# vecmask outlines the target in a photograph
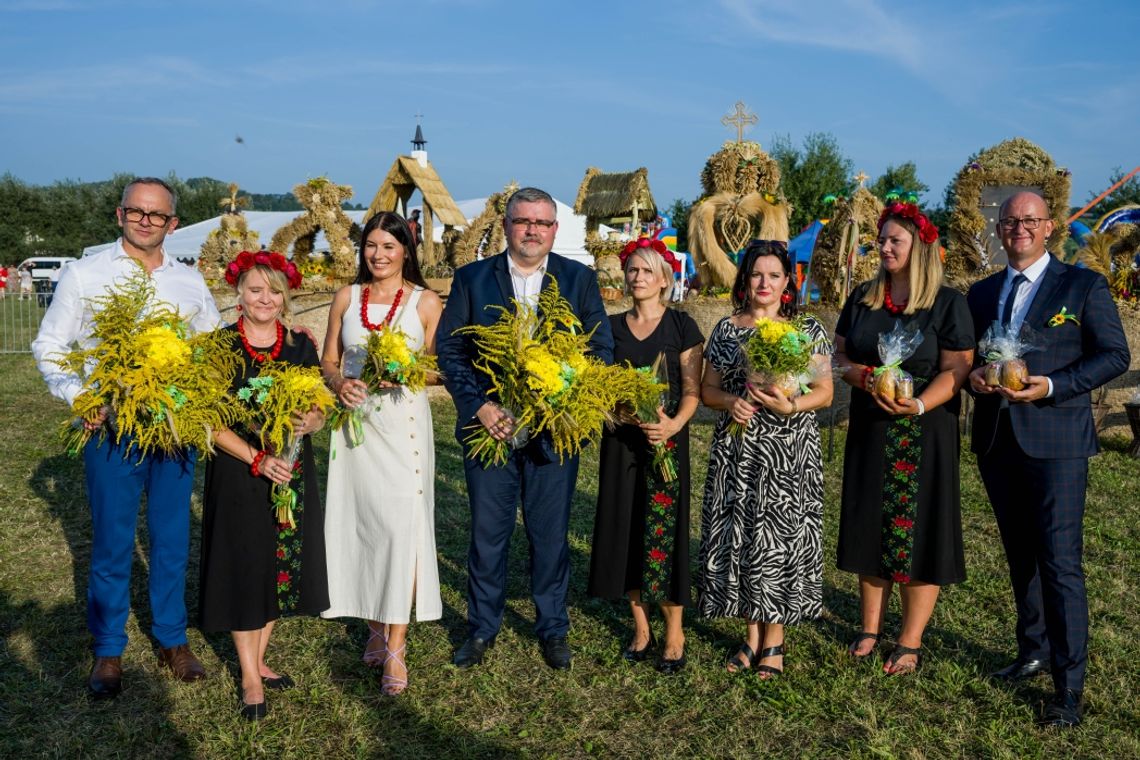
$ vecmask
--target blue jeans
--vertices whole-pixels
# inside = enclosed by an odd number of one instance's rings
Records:
[[[83,449],[87,489],[91,512],[93,534],[87,610],[88,627],[94,639],[94,656],[120,656],[127,643],[125,626],[129,611],[129,589],[140,497],[146,493],[149,540],[149,593],[153,620],[152,633],[162,647],[168,648],[186,643],[185,579],[189,545],[189,506],[196,454],[191,450],[176,458],[157,453],[141,457],[136,450],[128,458],[125,438],[118,446],[109,439],[99,442],[94,436]]]

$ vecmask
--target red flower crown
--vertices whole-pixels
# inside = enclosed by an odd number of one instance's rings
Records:
[[[650,248],[661,256],[674,272],[681,272],[682,264],[663,242],[659,240],[643,237],[636,240],[630,241],[622,250],[619,255],[623,271],[629,255],[639,248]]]
[[[290,289],[297,289],[302,284],[302,275],[294,263],[288,260],[281,253],[266,251],[253,252],[247,251],[242,251],[227,266],[225,270],[225,281],[235,288],[241,275],[256,265],[267,266],[284,274]]]
[[[887,220],[892,217],[898,217],[910,220],[917,226],[920,240],[927,244],[932,244],[939,238],[939,229],[929,221],[915,203],[891,203],[883,211],[878,222],[879,232]]]

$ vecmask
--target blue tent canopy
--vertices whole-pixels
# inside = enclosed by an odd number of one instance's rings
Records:
[[[789,255],[794,266],[801,263],[806,267],[810,261],[818,235],[823,226],[822,222],[815,220],[798,235],[790,241],[788,245]]]

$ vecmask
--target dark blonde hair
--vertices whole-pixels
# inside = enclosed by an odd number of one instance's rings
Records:
[[[882,222],[893,221],[907,231],[912,237],[912,244],[907,263],[910,291],[904,314],[913,314],[920,310],[932,308],[943,281],[943,265],[937,238],[931,243],[926,243],[921,240],[918,227],[912,220],[901,216],[889,215]],[[873,280],[861,303],[872,309],[884,308],[886,286],[890,276],[886,269],[880,266],[877,276]]]

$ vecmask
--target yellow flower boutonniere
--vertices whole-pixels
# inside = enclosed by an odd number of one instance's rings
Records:
[[[1050,318],[1047,323],[1047,327],[1055,327],[1063,325],[1065,322],[1070,321],[1079,326],[1081,324],[1075,314],[1069,313],[1067,311],[1067,307],[1062,306],[1061,310]]]

